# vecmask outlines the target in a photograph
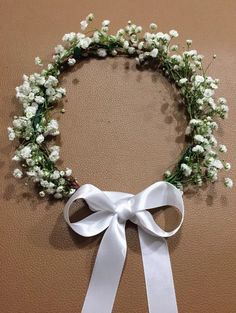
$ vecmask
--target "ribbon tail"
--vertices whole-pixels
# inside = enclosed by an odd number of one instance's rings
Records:
[[[127,246],[125,232],[125,223],[119,223],[116,215],[113,219],[104,235],[99,248],[94,267],[81,313],[111,313],[115,299],[124,264],[127,250]]]
[[[174,285],[169,253],[167,242],[164,238],[151,236],[139,227],[138,226],[140,244],[141,248],[145,279],[148,303],[149,313],[176,313],[178,312]]]

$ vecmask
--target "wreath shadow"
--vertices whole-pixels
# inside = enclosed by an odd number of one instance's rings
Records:
[[[105,231],[101,233],[96,236],[90,237],[84,237],[77,234],[68,226],[66,224],[64,218],[63,213],[60,213],[55,223],[52,231],[49,238],[49,243],[55,248],[61,250],[71,250],[79,248],[80,249],[90,249],[95,246],[97,246],[102,238]],[[163,207],[150,210],[150,213],[152,213],[154,219],[161,227],[167,231],[169,231],[177,227],[177,226],[180,221],[180,217],[176,209],[168,206]],[[72,204],[70,218],[71,222],[79,221],[93,213],[88,206],[84,200],[78,200]],[[137,229],[137,226],[127,220],[126,229],[126,234],[128,247],[134,252],[140,254],[140,248]],[[170,240],[170,249],[174,250],[177,246],[181,236],[181,231],[179,231],[177,235]]]
[[[99,246],[105,231],[93,237],[84,237],[77,234],[66,225],[63,215],[63,213],[60,213],[55,223],[52,231],[49,237],[49,242],[52,247],[58,250],[75,250],[84,249],[92,251],[92,260],[90,264],[90,273],[92,273],[93,268],[96,258]],[[171,207],[164,207],[150,210],[156,222],[165,230],[169,231],[176,227],[180,220],[178,212]],[[137,226],[127,220],[126,229],[126,237],[128,249],[134,253],[140,255],[141,259],[141,250],[138,235]],[[80,220],[93,213],[89,209],[85,201],[79,200],[72,205],[71,209],[72,213],[70,217],[71,222],[75,222]],[[168,239],[169,252],[172,253],[177,247],[180,241],[181,235],[181,230],[173,237]],[[31,240],[32,238],[32,231],[31,233]]]

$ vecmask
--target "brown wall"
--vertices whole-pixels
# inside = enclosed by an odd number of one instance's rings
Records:
[[[232,175],[235,180],[236,114],[236,57],[236,2],[228,0],[183,1],[130,1],[30,0],[0,0],[0,91],[0,127],[1,131],[0,150],[1,187],[0,232],[1,266],[0,313],[59,313],[80,312],[101,235],[91,239],[78,238],[69,231],[62,217],[63,202],[54,203],[38,199],[34,190],[11,177],[13,166],[9,159],[15,148],[7,141],[6,130],[14,115],[20,113],[20,107],[14,98],[14,88],[21,83],[21,74],[35,72],[34,57],[38,55],[48,60],[53,47],[59,42],[63,34],[70,31],[79,31],[79,21],[92,11],[96,14],[96,23],[105,18],[112,20],[112,31],[122,26],[130,19],[146,28],[151,21],[156,21],[162,30],[177,29],[181,35],[177,42],[184,43],[185,39],[192,38],[196,48],[210,60],[212,54],[216,53],[218,57],[210,73],[221,80],[219,95],[223,95],[229,100],[230,116],[218,133],[219,141],[229,145],[228,160],[233,163]],[[171,87],[162,77],[151,72],[137,72],[132,61],[119,58],[99,61],[93,60],[77,66],[76,70],[63,77],[63,85],[67,87],[68,95],[65,105],[67,113],[60,117],[62,156],[65,165],[71,167],[81,183],[94,183],[102,189],[137,192],[161,177],[162,173],[174,162],[182,147],[184,122],[180,111],[176,109],[175,96]],[[174,238],[169,239],[170,250],[180,313],[232,313],[236,311],[236,297],[235,272],[236,261],[235,244],[236,192],[225,190],[220,183],[185,196],[186,218],[181,232]],[[141,258],[136,228],[129,225],[127,229],[128,255],[113,313],[147,313],[147,307]],[[169,227],[175,224],[176,215],[168,210],[160,216],[161,223]]]

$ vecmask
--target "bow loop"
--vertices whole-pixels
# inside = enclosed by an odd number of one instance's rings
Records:
[[[76,200],[80,198],[85,200],[92,211],[104,211],[115,212],[115,206],[112,200],[107,196],[105,192],[102,191],[98,188],[91,184],[85,184],[80,187],[75,193],[72,197],[75,196]]]
[[[66,204],[64,210],[64,217],[67,222],[74,231],[79,234],[86,237],[90,237],[98,234],[105,230],[110,224],[113,217],[115,211],[115,207],[111,200],[101,190],[94,186],[90,184],[85,184],[78,189],[71,197]],[[91,210],[95,212],[82,220],[74,223],[70,223],[69,211],[72,204],[76,199],[84,199],[88,205]],[[96,200],[99,199],[99,201]]]
[[[137,212],[149,209],[165,206],[167,205],[174,206],[180,210],[183,215],[183,205],[182,192],[173,185],[167,182],[160,181],[153,184],[148,187],[133,197],[133,206]]]

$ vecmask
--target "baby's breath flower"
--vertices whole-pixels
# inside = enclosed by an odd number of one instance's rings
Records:
[[[207,176],[212,183],[216,181],[218,178],[217,172],[217,168],[213,167],[209,167],[207,171]]]
[[[203,153],[204,152],[204,148],[202,147],[203,146],[197,145],[193,147],[192,150],[194,152],[199,153]]]
[[[20,161],[21,160],[20,156],[16,155],[15,154],[12,158],[13,161]]]
[[[97,50],[97,53],[99,57],[106,57],[107,55],[107,53],[105,49],[101,48]]]
[[[189,80],[187,78],[181,78],[179,81],[180,86],[181,85],[183,85]]]
[[[9,127],[7,128],[8,132],[8,137],[10,141],[13,141],[15,139],[16,135],[14,129],[11,127]]]
[[[204,82],[204,77],[201,75],[196,75],[195,77],[195,81],[198,85],[199,84]]]
[[[49,156],[49,160],[53,162],[56,162],[59,158],[60,156],[59,155],[60,147],[58,146],[54,146],[50,147],[51,154],[50,152]]]
[[[21,170],[17,168],[13,171],[13,176],[16,178],[22,178],[23,174]]]
[[[137,26],[135,30],[135,33],[141,33],[142,31],[142,27],[141,26]]]
[[[179,36],[178,32],[175,30],[170,30],[169,34],[170,34],[171,37],[175,37],[175,38]]]
[[[59,152],[60,151],[60,147],[56,145],[52,146],[48,149],[51,151],[55,151]]]
[[[55,180],[59,179],[60,177],[60,172],[57,170],[56,170],[51,174],[51,178]]]
[[[178,49],[178,45],[172,45],[170,48],[171,51],[177,51]]]
[[[68,168],[67,167],[65,172],[66,176],[71,176],[72,172],[72,170]]]
[[[70,33],[68,33],[63,36],[62,40],[68,42],[73,42],[76,38],[76,33],[72,32]],[[82,24],[84,24],[83,22]]]
[[[150,56],[153,58],[156,58],[158,54],[158,50],[159,49],[155,48],[150,52]]]
[[[45,195],[46,195],[44,191],[40,191],[39,194],[40,197],[45,197]]]
[[[191,39],[187,39],[186,42],[187,45],[190,46],[192,45],[192,40]]]
[[[52,162],[56,162],[59,158],[59,152],[57,151],[52,151],[49,156],[49,158]]]
[[[181,165],[181,169],[186,177],[190,176],[192,172],[191,166],[190,168],[187,164],[183,163]]]
[[[45,87],[47,88],[52,87],[56,87],[58,83],[58,79],[55,77],[51,75],[49,75],[45,83],[44,84]]]
[[[30,146],[26,146],[19,151],[20,155],[23,159],[27,159],[31,157],[31,154],[32,150]]]
[[[232,179],[228,178],[225,178],[224,183],[226,187],[231,188],[233,187],[233,183]]]
[[[116,56],[118,54],[117,50],[113,49],[111,53],[113,55],[111,56]]]
[[[219,147],[219,151],[223,153],[226,153],[227,151],[227,147],[224,145],[220,145]]]
[[[88,26],[88,21],[86,20],[82,20],[80,23],[81,30],[84,31]]]
[[[83,49],[87,49],[91,43],[92,42],[91,38],[87,37],[82,39],[81,39],[77,46],[83,48]]]
[[[57,120],[53,119],[51,119],[48,124],[46,128],[45,135],[50,135],[54,136],[59,134],[59,129]]]
[[[168,170],[167,170],[164,175],[166,178],[170,177],[171,176],[171,172]]]
[[[221,104],[226,104],[227,102],[227,101],[224,97],[220,97],[218,100],[218,103]]]
[[[59,186],[56,190],[57,193],[61,193],[64,189],[64,187],[63,186]]]
[[[152,30],[156,30],[157,28],[157,24],[153,23],[152,22],[149,26],[150,29]]]
[[[34,105],[26,107],[25,111],[26,117],[30,119],[31,118],[34,116],[35,116],[36,112],[37,112],[38,106],[37,104]]]
[[[226,170],[230,170],[231,168],[231,164],[228,162],[224,162],[224,169]]]
[[[144,43],[145,42],[141,41],[138,43],[138,49],[141,50],[143,49]]]
[[[63,54],[65,52],[65,48],[61,45],[57,45],[54,49],[56,54]]]
[[[194,137],[195,141],[202,143],[206,140],[205,139],[202,135],[197,134],[199,135],[195,135]]]
[[[134,54],[135,50],[135,48],[133,47],[129,47],[128,50],[129,55],[130,54]]]
[[[191,133],[191,127],[189,126],[187,126],[185,131],[185,135],[190,135]]]
[[[214,167],[218,169],[222,169],[223,167],[223,165],[221,161],[217,159],[216,159],[212,161],[209,165]]]
[[[40,144],[44,141],[44,136],[41,134],[37,136],[36,141],[39,145]]]
[[[204,92],[204,96],[207,98],[212,97],[214,93],[214,91],[210,89],[206,89]]]
[[[76,190],[76,189],[73,188],[69,190],[69,195],[68,193],[69,196],[73,195]]]
[[[94,17],[94,15],[95,14],[91,13],[87,15],[89,16],[86,17],[86,21],[89,22],[93,21]]]
[[[43,66],[41,58],[37,56],[36,58],[35,56],[35,65],[42,66]]]
[[[57,192],[54,194],[54,198],[57,199],[61,199],[63,197],[61,193]]]
[[[36,96],[35,98],[35,102],[38,104],[43,104],[45,102],[45,98],[41,96]]]
[[[76,62],[77,61],[73,58],[69,58],[68,60],[68,64],[71,66],[73,66]]]
[[[108,20],[104,20],[102,23],[102,27],[107,27],[110,23],[110,21]]]
[[[210,142],[211,146],[216,147],[217,145],[217,140],[216,139],[212,134],[209,139],[209,144]]]
[[[127,49],[129,48],[129,43],[126,39],[126,41],[124,41],[123,46],[126,50]]]

